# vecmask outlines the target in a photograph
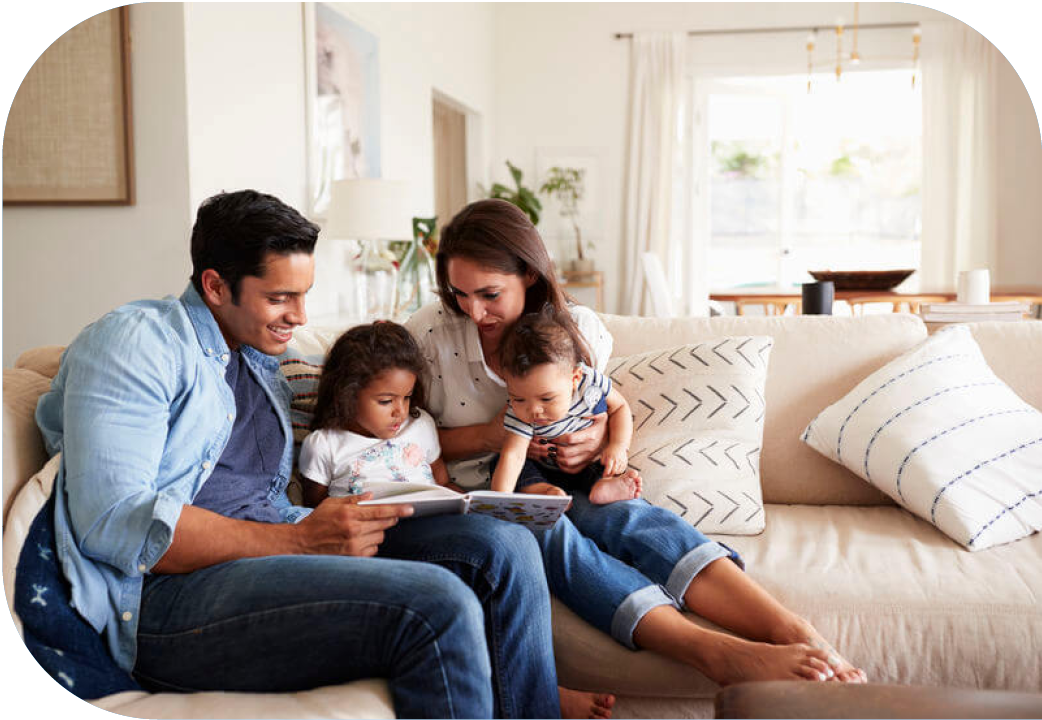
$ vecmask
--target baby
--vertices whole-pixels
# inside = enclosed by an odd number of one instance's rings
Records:
[[[633,434],[632,415],[626,400],[612,387],[611,380],[590,366],[585,344],[574,329],[560,322],[549,308],[541,312],[525,315],[506,333],[499,346],[499,361],[508,392],[509,403],[504,422],[508,433],[493,473],[491,489],[510,493],[518,486],[519,492],[564,495],[566,490],[588,492],[591,503],[601,504],[638,498],[641,493],[641,478],[635,470],[627,470],[629,447]],[[547,461],[537,462],[525,459],[531,440],[545,441],[586,428],[593,422],[590,416],[608,412],[607,443],[598,460],[577,474],[565,473],[556,467],[552,451]]]
[[[410,333],[401,325],[382,321],[352,328],[339,337],[328,353],[320,380],[311,431],[302,444],[298,465],[303,479],[305,504],[315,506],[326,497],[360,494],[371,481],[398,481],[449,485],[449,476],[441,458],[437,429],[431,416],[422,409],[424,360]]]

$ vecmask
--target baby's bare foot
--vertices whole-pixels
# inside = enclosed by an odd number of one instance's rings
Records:
[[[829,653],[804,643],[786,645],[775,645],[728,637],[718,648],[706,674],[722,686],[746,681],[769,680],[801,680],[824,681],[830,678],[830,670],[826,659]]]
[[[626,471],[623,475],[600,479],[592,487],[589,494],[591,504],[603,504],[640,498],[642,486],[640,475],[631,469]]]
[[[609,694],[582,692],[559,686],[561,718],[589,718],[605,720],[611,717],[616,696]]]

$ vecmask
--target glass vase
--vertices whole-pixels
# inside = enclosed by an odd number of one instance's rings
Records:
[[[433,260],[424,245],[422,235],[416,235],[403,256],[398,269],[397,314],[398,321],[403,321],[412,313],[434,298],[435,277]]]
[[[354,261],[353,275],[355,298],[355,305],[360,311],[362,321],[389,320],[393,319],[395,314],[398,271],[386,243],[379,240],[366,240],[361,243],[361,251]]]

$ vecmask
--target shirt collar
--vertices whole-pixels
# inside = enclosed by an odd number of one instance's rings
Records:
[[[202,352],[208,357],[213,357],[226,368],[231,356],[230,349],[211,310],[205,303],[190,281],[180,299],[194,328]],[[248,360],[272,372],[278,368],[277,358],[264,354],[250,346],[241,345],[242,356]]]
[[[480,363],[488,378],[501,387],[506,387],[505,381],[492,371],[486,362],[481,344],[479,331],[476,324],[469,317],[463,316],[461,321],[464,323],[465,345],[465,350],[468,362],[475,362]]]
[[[211,310],[205,303],[190,281],[180,299],[195,330],[197,339],[204,354],[210,357],[215,357],[226,366],[230,349]]]

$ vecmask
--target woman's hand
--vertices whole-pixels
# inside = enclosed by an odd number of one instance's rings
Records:
[[[607,422],[607,413],[587,417],[594,422],[590,426],[582,430],[555,438],[552,445],[548,446],[548,455],[554,459],[561,470],[568,473],[577,473],[598,457],[601,452],[606,440]]]

